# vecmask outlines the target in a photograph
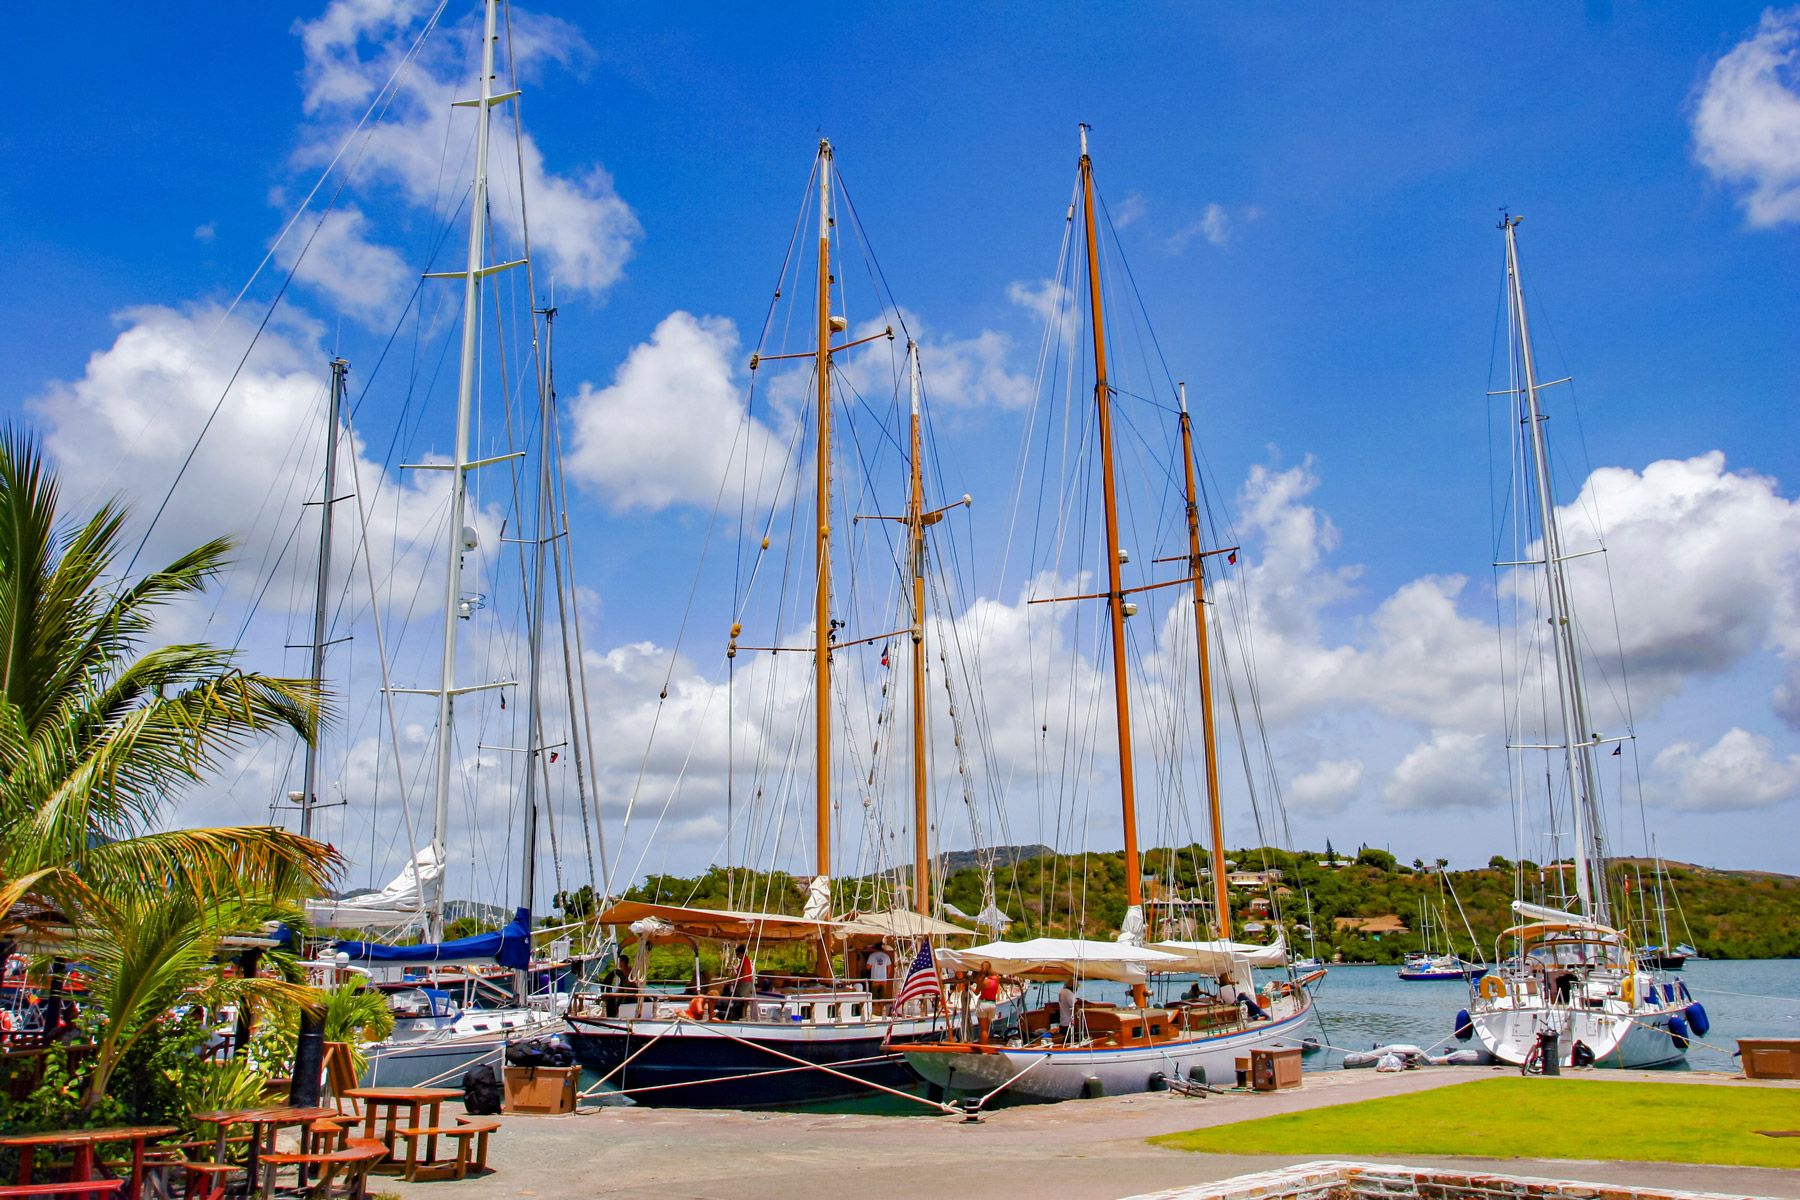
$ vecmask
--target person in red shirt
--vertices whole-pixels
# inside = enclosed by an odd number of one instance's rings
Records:
[[[1001,981],[989,962],[984,961],[976,985],[977,1010],[979,1025],[979,1039],[981,1044],[989,1044],[991,1026],[996,1014]]]

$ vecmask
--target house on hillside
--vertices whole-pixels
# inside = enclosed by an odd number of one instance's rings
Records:
[[[1334,924],[1339,932],[1364,934],[1379,942],[1383,935],[1408,933],[1409,928],[1404,919],[1395,913],[1371,917],[1334,917]]]
[[[1265,888],[1278,883],[1282,877],[1282,872],[1278,869],[1270,869],[1265,871],[1231,871],[1227,877],[1228,884],[1233,887],[1250,888]]]

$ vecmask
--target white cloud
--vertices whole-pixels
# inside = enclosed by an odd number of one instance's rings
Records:
[[[711,507],[728,472],[747,473],[760,494],[763,482],[780,479],[788,452],[762,420],[747,418],[733,363],[740,353],[738,334],[730,320],[675,311],[658,324],[649,341],[633,347],[605,389],[584,384],[568,406],[574,435],[567,468],[577,480],[618,509],[658,510],[677,504]]]
[[[361,321],[378,325],[390,322],[418,276],[395,249],[368,240],[368,220],[357,207],[345,205],[326,214],[322,220],[308,224],[304,232],[296,230],[277,247],[276,260],[282,267],[292,269],[297,280],[321,291],[340,310]]]
[[[1680,810],[1702,812],[1766,809],[1800,796],[1800,755],[1779,756],[1768,738],[1733,727],[1711,746],[1703,749],[1696,743],[1684,741],[1668,745],[1653,758],[1649,795],[1657,804]]]
[[[1365,764],[1359,759],[1322,761],[1293,777],[1284,790],[1287,805],[1290,810],[1303,815],[1326,816],[1340,812],[1349,805],[1365,772]]]
[[[1773,650],[1793,662],[1800,657],[1800,502],[1781,496],[1774,478],[1727,470],[1724,455],[1716,451],[1684,460],[1660,460],[1640,471],[1604,467],[1593,472],[1575,499],[1561,511],[1568,554],[1594,546],[1593,513],[1603,522],[1608,554],[1572,562],[1568,574],[1585,637],[1603,651],[1613,643],[1614,607],[1634,697],[1655,706],[1692,679],[1723,672],[1759,649]]]
[[[1181,254],[1197,239],[1202,239],[1216,247],[1222,247],[1229,242],[1240,225],[1254,221],[1261,216],[1260,209],[1254,206],[1240,206],[1233,208],[1211,201],[1203,209],[1200,217],[1179,228],[1165,239],[1164,247],[1170,254]]]
[[[1696,157],[1715,178],[1745,189],[1739,199],[1751,227],[1769,227],[1800,220],[1800,71],[1795,70],[1800,48],[1800,7],[1765,11],[1755,33],[1731,49],[1714,66],[1700,92],[1692,117]]]
[[[609,174],[596,163],[568,175],[547,171],[541,150],[528,133],[515,142],[512,123],[497,109],[492,129],[490,182],[499,252],[515,253],[521,240],[517,195],[521,171],[540,280],[554,277],[559,288],[597,293],[618,280],[642,230],[633,210],[616,194]],[[358,189],[394,184],[408,203],[443,216],[463,191],[474,128],[472,110],[449,107],[468,92],[473,74],[462,53],[480,40],[440,29],[396,82],[394,98],[358,153]],[[317,20],[297,26],[305,52],[305,108],[311,119],[299,158],[308,165],[323,165],[406,51],[409,35],[425,6],[406,0],[336,0]],[[551,61],[569,66],[592,56],[577,28],[556,18],[516,12],[511,15],[512,51],[525,75]]]
[[[216,240],[217,232],[216,222],[206,222],[196,227],[193,232],[194,239],[203,244],[210,244]]]
[[[255,326],[209,305],[181,309],[147,305],[118,314],[124,326],[112,345],[91,355],[80,379],[54,383],[31,402],[73,505],[83,507],[119,493],[133,505],[139,523],[149,520],[193,448],[199,445],[148,544],[140,568],[226,533],[239,541],[232,583],[253,588],[272,578],[260,602],[269,609],[307,603],[294,581],[310,577],[313,562],[301,548],[315,535],[294,532],[304,502],[315,498],[322,471],[323,416],[328,362],[312,326],[292,323],[265,328],[245,359]],[[378,577],[397,590],[411,592],[425,570],[433,530],[441,528],[448,490],[443,472],[419,472],[401,480],[387,475],[366,453],[359,435],[344,451],[357,455]],[[339,579],[350,571],[358,537],[336,538]],[[473,512],[471,520],[492,549],[498,516]],[[350,476],[348,457],[339,469]],[[352,528],[345,509],[339,519]]]
[[[1494,785],[1491,765],[1487,760],[1486,736],[1451,730],[1434,730],[1428,740],[1417,745],[1399,763],[1383,790],[1388,808],[1401,811],[1433,812],[1451,809],[1479,809],[1499,806],[1506,802],[1506,791]]]
[[[1112,223],[1117,229],[1123,229],[1137,222],[1145,216],[1149,208],[1147,198],[1140,192],[1132,191],[1111,211]]]

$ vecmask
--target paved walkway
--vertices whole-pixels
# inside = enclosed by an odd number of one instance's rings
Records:
[[[1213,1180],[1331,1156],[1324,1153],[1295,1157],[1209,1155],[1162,1149],[1144,1143],[1152,1135],[1429,1089],[1492,1075],[1487,1068],[1436,1068],[1387,1076],[1370,1071],[1309,1073],[1303,1089],[1275,1094],[1237,1094],[1201,1099],[1155,1094],[1000,1109],[977,1125],[942,1116],[835,1115],[606,1107],[563,1117],[506,1117],[489,1156],[496,1173],[475,1180],[408,1185],[383,1178],[371,1190],[448,1200],[464,1197],[621,1197],[630,1200],[835,1196],[866,1200],[985,1196],[1104,1200]],[[1474,1166],[1512,1174],[1800,1199],[1800,1172],[1648,1163],[1408,1158],[1419,1165]],[[1657,1073],[1656,1081],[1760,1086],[1699,1073]]]

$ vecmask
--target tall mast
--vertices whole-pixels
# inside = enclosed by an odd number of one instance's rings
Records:
[[[1556,514],[1545,432],[1516,245],[1516,226],[1522,218],[1508,215],[1501,224],[1505,234],[1510,298],[1519,339],[1527,422],[1529,426],[1558,679],[1559,709],[1565,753],[1565,768],[1574,817],[1574,864],[1578,897],[1583,915],[1603,925],[1611,922],[1604,877],[1604,857],[1597,800],[1597,770],[1593,755],[1595,737],[1588,717],[1558,520]]]
[[[1185,478],[1189,563],[1192,575],[1206,791],[1210,829],[1211,873],[1217,938],[1228,940],[1231,934],[1228,881],[1226,877],[1223,825],[1219,789],[1208,629],[1205,612],[1204,577],[1191,422],[1184,383],[1178,385],[1180,412],[1179,417]]]
[[[444,470],[450,473],[450,499],[447,526],[448,545],[439,687],[424,691],[437,697],[438,751],[434,777],[433,848],[440,862],[446,858],[449,801],[454,771],[454,711],[457,694],[510,685],[498,682],[458,688],[455,677],[460,622],[474,609],[465,602],[461,583],[464,555],[477,546],[473,531],[465,527],[469,471],[516,455],[471,462],[469,457],[472,410],[477,384],[477,353],[481,311],[481,282],[485,276],[521,263],[489,264],[485,263],[491,108],[518,95],[516,91],[494,94],[497,0],[485,0],[478,98],[454,105],[476,108],[477,124],[465,269],[431,274],[427,277],[460,279],[463,284],[463,314],[455,433],[450,463],[408,464],[420,469]],[[430,915],[432,937],[442,937],[441,898]]]
[[[310,668],[309,676],[315,689],[322,687],[327,636],[333,526],[332,509],[338,498],[335,494],[339,431],[346,376],[349,364],[343,359],[335,358],[330,362],[331,378],[329,392],[317,570],[316,574]],[[299,833],[307,838],[313,836],[313,813],[318,804],[317,787],[320,749],[316,736],[305,744]]]
[[[1095,224],[1092,163],[1087,148],[1087,125],[1080,125],[1081,154],[1079,164],[1088,266],[1088,284],[1095,369],[1095,398],[1101,459],[1111,645],[1115,696],[1119,776],[1124,838],[1124,865],[1127,905],[1125,932],[1141,934],[1143,927],[1140,862],[1137,831],[1127,662],[1124,626],[1125,620],[1114,464],[1114,454],[1097,231]],[[1145,1000],[1145,988],[1140,983],[1132,989],[1139,1004]]]
[[[928,820],[925,731],[925,653],[923,642],[925,599],[925,529],[927,523],[923,488],[920,374],[916,341],[908,340],[910,413],[911,488],[908,511],[912,573],[912,643],[913,813],[914,837],[913,896],[915,912],[930,913]]]
[[[533,554],[528,637],[524,809],[520,907],[532,911],[535,898],[535,853],[542,746],[541,713],[541,657],[544,616],[546,548],[551,537],[552,461],[551,439],[552,403],[548,363],[553,350],[553,327],[556,311],[554,307],[544,309],[545,331],[543,352],[538,365],[540,450],[532,549]],[[515,987],[521,1004],[529,1000],[529,971],[520,971],[515,974]]]
[[[830,521],[830,440],[831,436],[830,381],[832,322],[830,308],[830,180],[833,150],[828,140],[820,140],[817,165],[819,238],[817,276],[818,325],[815,361],[818,437],[816,472],[817,523],[816,528],[816,587],[815,606],[816,800],[815,827],[817,876],[829,880],[831,868],[830,816],[831,792],[831,644],[834,632],[831,616]]]

